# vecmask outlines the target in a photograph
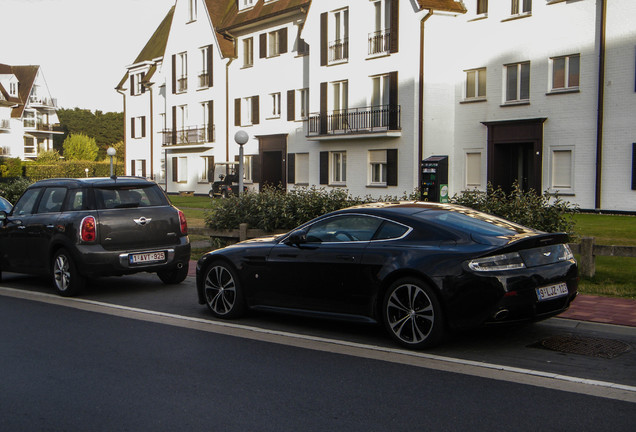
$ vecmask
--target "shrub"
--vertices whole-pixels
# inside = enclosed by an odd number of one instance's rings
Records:
[[[5,183],[0,183],[0,196],[2,196],[8,200],[13,204],[15,204],[19,198],[26,189],[32,182],[26,178],[20,177]]]

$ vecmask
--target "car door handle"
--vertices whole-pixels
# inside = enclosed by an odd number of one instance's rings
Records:
[[[299,255],[297,254],[279,254],[278,256],[281,258],[295,258]]]
[[[350,261],[355,261],[355,257],[350,255],[337,255],[337,257],[339,260]]]

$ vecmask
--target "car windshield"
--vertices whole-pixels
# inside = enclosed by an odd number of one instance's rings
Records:
[[[95,188],[95,193],[98,209],[127,208],[138,207],[159,206],[168,204],[165,197],[159,188],[153,184],[146,187],[140,186],[109,188]]]
[[[499,218],[484,213],[478,212],[468,209],[464,209],[460,211],[445,211],[431,210],[418,213],[415,216],[422,220],[442,225],[462,231],[485,236],[509,236],[518,234],[528,232],[527,228]]]

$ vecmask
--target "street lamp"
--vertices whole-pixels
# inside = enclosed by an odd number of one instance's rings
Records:
[[[248,135],[244,130],[240,130],[235,133],[234,140],[239,146],[239,167],[238,178],[239,182],[238,187],[239,196],[243,195],[243,187],[244,165],[244,160],[243,162],[244,154],[243,146],[249,139]]]
[[[116,152],[115,148],[111,147],[110,146],[107,150],[107,154],[110,158],[110,176],[112,179],[113,175],[113,158],[116,154]]]
[[[89,169],[88,168],[85,168],[85,174],[88,179],[88,175]]]

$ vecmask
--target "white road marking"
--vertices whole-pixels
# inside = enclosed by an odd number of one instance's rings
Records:
[[[266,329],[223,321],[216,321],[106,303],[78,298],[67,298],[52,294],[19,290],[0,286],[0,295],[58,305],[93,312],[221,334],[309,349],[409,365],[431,369],[547,388],[636,403],[636,387],[621,384],[575,377],[547,372],[442,356],[396,348],[391,348],[327,338]]]

